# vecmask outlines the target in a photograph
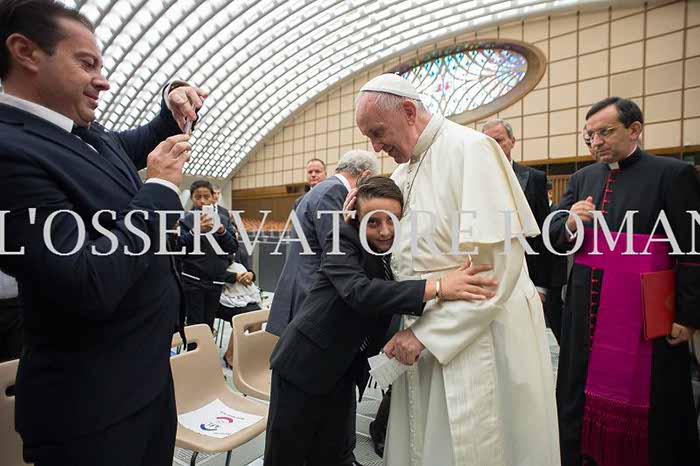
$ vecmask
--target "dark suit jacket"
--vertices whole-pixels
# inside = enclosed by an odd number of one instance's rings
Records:
[[[348,191],[340,179],[333,175],[317,185],[302,197],[296,211],[304,234],[314,255],[302,255],[303,249],[299,242],[290,243],[287,250],[286,260],[276,288],[266,329],[269,332],[279,336],[300,308],[312,283],[314,275],[320,267],[322,250],[326,238],[331,231],[333,222],[331,214],[324,214],[319,219],[316,212],[330,210],[341,211]],[[298,238],[297,232],[292,229],[291,238]]]
[[[350,370],[354,371],[354,378],[361,394],[367,382],[369,369],[366,357],[377,353],[382,345],[393,314],[422,315],[425,280],[397,282],[385,280],[381,259],[366,252],[362,247],[357,229],[341,222],[340,229],[340,249],[345,255],[330,255],[324,252],[321,266],[305,301],[298,314],[285,330],[271,355],[271,367],[282,377],[306,392],[313,394],[325,394],[331,391],[341,378]],[[366,351],[360,351],[365,337],[369,337],[369,345]],[[331,251],[332,243],[329,236],[325,251]]]
[[[72,134],[32,114],[0,104],[0,184],[5,194],[0,197],[0,211],[10,211],[4,222],[7,250],[26,249],[23,256],[0,255],[0,268],[17,278],[25,312],[25,349],[21,357],[16,386],[16,428],[28,445],[62,442],[84,434],[97,432],[141,409],[165,389],[170,380],[169,347],[181,307],[181,289],[171,256],[154,254],[159,248],[158,220],[155,210],[183,210],[177,193],[156,183],[140,185],[135,169],[145,167],[147,155],[165,138],[180,131],[164,104],[159,115],[147,125],[120,133],[111,133],[94,123],[90,130],[103,139],[138,181],[139,189],[107,159]],[[44,242],[43,231],[48,215],[64,208],[78,214],[86,227],[85,243],[72,255],[60,256],[52,253]],[[65,213],[54,217],[50,235],[57,251],[68,252],[76,246],[78,235],[76,220]],[[132,253],[142,251],[144,241],[126,227],[125,214],[133,209],[150,212],[147,220],[140,214],[133,215],[131,223],[153,241],[149,252],[140,256],[127,256],[123,250],[126,245]],[[107,214],[100,216],[102,226],[116,236],[116,252],[101,257],[92,253],[92,247],[106,254],[111,248],[110,237],[92,227],[91,216],[101,209],[116,211],[116,221]],[[29,220],[31,208],[36,208],[35,219]]]
[[[299,204],[303,198],[306,193],[303,194],[296,198],[293,204],[293,210],[295,210],[295,212]]]
[[[238,249],[238,243],[235,237],[235,230],[228,216],[222,212],[218,212],[219,220],[224,227],[223,233],[213,233],[213,237],[224,254],[218,254],[209,241],[203,237],[200,238],[200,247],[202,254],[194,254],[195,238],[194,227],[195,219],[194,209],[180,220],[180,235],[177,242],[179,251],[183,246],[188,254],[182,257],[181,268],[183,272],[198,278],[205,282],[218,281],[224,281],[226,270],[232,261],[232,257]]]
[[[217,205],[216,208],[219,215],[222,215],[226,217],[226,218],[230,220],[230,214],[229,210],[224,207],[220,205]]]
[[[539,170],[513,162],[513,169],[521,186],[538,225],[541,231],[544,221],[550,212],[548,200],[546,175]],[[533,238],[526,238],[529,244],[538,255],[526,255],[526,260],[530,277],[536,287],[549,288],[550,284],[550,268],[552,260],[551,254],[544,245],[541,235]]]
[[[551,262],[550,269],[550,281],[549,288],[560,288],[568,282],[568,263],[570,256],[560,256],[550,253]],[[550,208],[550,213],[560,209],[555,203]]]

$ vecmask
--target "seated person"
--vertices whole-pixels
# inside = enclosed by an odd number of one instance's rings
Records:
[[[213,197],[213,188],[210,182],[205,180],[195,180],[190,187],[193,209],[180,220],[180,235],[177,242],[177,250],[185,247],[187,254],[181,259],[181,268],[188,325],[206,323],[213,330],[213,323],[217,310],[227,267],[231,264],[230,255],[238,251],[238,245],[230,219],[224,215],[216,214],[212,207]],[[213,215],[219,215],[220,225],[213,237],[223,253],[219,253],[204,234],[210,232],[214,226]],[[200,215],[201,234],[200,243],[201,253],[195,253],[195,215]]]
[[[491,268],[487,266],[462,267],[437,280],[393,281],[387,256],[372,255],[364,249],[360,238],[359,221],[364,215],[379,210],[390,212],[400,219],[403,207],[403,194],[390,178],[372,175],[358,181],[356,204],[357,219],[350,224],[340,223],[339,244],[342,255],[330,254],[333,245],[332,234],[327,239],[320,268],[302,308],[283,333],[271,356],[272,382],[264,461],[265,466],[329,466],[354,464],[356,403],[355,386],[359,389],[361,397],[369,377],[367,358],[380,351],[393,314],[421,315],[425,302],[437,298],[448,300],[465,299],[485,299],[493,296],[494,281],[473,275]],[[387,212],[374,212],[367,222],[365,242],[376,253],[385,253],[391,249],[394,238],[394,226]]]
[[[220,296],[219,306],[216,317],[230,323],[233,317],[240,314],[262,309],[260,305],[262,301],[260,291],[254,283],[256,277],[250,265],[250,257],[245,247],[240,247],[232,257],[233,261],[224,274],[224,286]],[[233,335],[232,333],[223,360],[227,368],[231,368],[233,363]],[[236,229],[236,239],[240,239]]]

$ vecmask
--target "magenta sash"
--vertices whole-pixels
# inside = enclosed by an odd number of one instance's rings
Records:
[[[583,245],[576,255],[575,262],[603,272],[598,296],[590,297],[598,303],[586,382],[584,416],[582,430],[582,453],[594,459],[599,466],[649,466],[648,429],[648,417],[650,402],[652,343],[643,339],[641,273],[672,269],[673,262],[669,254],[668,243],[650,243],[647,255],[641,255],[651,237],[647,235],[632,234],[635,255],[623,255],[628,234],[621,233],[613,252],[609,248],[602,233],[598,230],[598,249],[603,255],[592,255],[594,230],[586,228]],[[612,232],[613,239],[618,233]]]

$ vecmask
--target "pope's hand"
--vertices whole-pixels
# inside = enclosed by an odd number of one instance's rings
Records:
[[[421,352],[425,347],[418,339],[410,328],[397,332],[394,336],[385,346],[383,350],[386,355],[389,359],[395,358],[401,363],[405,365],[413,365],[418,359]]]
[[[168,105],[171,110],[173,116],[180,128],[184,130],[185,120],[194,121],[197,119],[197,111],[202,107],[204,99],[208,96],[207,92],[193,86],[181,86],[171,91],[168,95]]]

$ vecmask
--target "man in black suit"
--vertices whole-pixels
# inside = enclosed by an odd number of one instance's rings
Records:
[[[584,139],[596,161],[572,174],[559,203],[560,214],[554,216],[549,233],[553,247],[563,253],[570,251],[578,240],[586,239],[574,255],[563,316],[556,391],[562,466],[608,465],[608,452],[617,452],[631,463],[658,466],[683,466],[697,463],[700,453],[696,415],[694,409],[687,342],[700,325],[700,255],[697,250],[700,225],[692,218],[700,205],[700,181],[694,166],[672,157],[656,156],[646,152],[638,145],[644,126],[644,114],[634,101],[618,97],[610,97],[593,104],[586,115]],[[670,269],[675,271],[675,316],[669,335],[651,339],[642,338],[644,315],[640,274]],[[593,210],[615,242],[601,240],[599,249],[590,238],[603,233],[595,230]],[[624,435],[619,435],[613,426],[624,426]]]
[[[508,160],[511,161],[512,166],[539,227],[542,231],[543,223],[550,212],[547,191],[547,179],[545,173],[530,167],[518,164],[511,159],[511,153],[516,141],[512,126],[506,121],[499,119],[495,119],[486,123],[482,128],[482,132],[493,139],[499,144]],[[526,238],[529,244],[537,255],[526,254],[526,259],[529,275],[538,292],[543,303],[545,303],[550,281],[551,254],[544,245],[541,235],[533,238]]]
[[[550,281],[547,298],[544,304],[544,312],[547,325],[552,331],[558,343],[560,342],[562,327],[562,315],[564,304],[562,291],[567,282],[568,276],[568,260],[570,256],[562,256],[550,254],[551,263],[550,268]],[[548,196],[550,199],[550,212],[558,211],[558,206],[551,201],[552,184],[548,180]]]
[[[349,191],[354,188],[356,181],[363,173],[376,174],[379,170],[376,155],[368,151],[354,150],[343,155],[336,168],[336,174],[317,185],[303,197],[295,211],[301,225],[304,238],[313,254],[304,254],[304,246],[299,240],[299,232],[292,230],[290,236],[293,241],[289,243],[285,263],[276,288],[266,329],[270,333],[279,336],[301,306],[312,283],[312,278],[320,266],[322,249],[326,238],[333,228],[333,216],[329,214],[318,215],[323,211],[342,211],[345,199]]]
[[[193,203],[192,210],[180,220],[180,235],[178,239],[178,249],[184,246],[188,254],[182,257],[181,269],[187,314],[187,325],[206,323],[214,332],[214,323],[227,269],[238,247],[235,231],[229,217],[221,212],[216,213],[212,204],[214,196],[214,189],[209,181],[201,179],[193,182],[190,188],[190,196]],[[218,230],[214,231],[214,217],[218,217]],[[199,217],[200,233],[197,233],[196,218]],[[199,247],[200,251],[196,251],[196,236],[199,236]],[[210,233],[206,239],[203,234]]]
[[[24,306],[25,341],[16,382],[16,427],[23,439],[25,460],[38,466],[66,465],[77,466],[171,465],[177,421],[169,360],[171,336],[178,325],[178,312],[181,308],[181,288],[170,256],[155,254],[162,246],[158,211],[182,211],[178,188],[191,146],[180,130],[186,117],[193,120],[205,94],[189,86],[166,88],[160,114],[145,126],[115,134],[93,122],[100,92],[110,88],[102,73],[102,59],[91,22],[77,12],[51,0],[28,0],[0,2],[0,75],[5,93],[0,95],[0,184],[10,195],[0,198],[0,211],[10,211],[4,218],[5,251],[24,251],[18,255],[0,254],[0,268],[17,279]],[[147,181],[142,184],[136,170],[147,166]],[[98,211],[99,227],[91,222]]]
[[[472,276],[491,267],[486,266],[462,267],[437,280],[412,280],[394,282],[388,256],[379,257],[376,253],[387,253],[393,244],[394,226],[388,212],[400,219],[403,208],[403,196],[399,188],[388,177],[376,176],[362,181],[357,193],[357,217],[362,219],[363,213],[379,211],[367,221],[366,244],[374,251],[373,255],[363,248],[357,225],[339,224],[339,249],[342,254],[332,254],[332,234],[326,240],[321,265],[306,300],[298,314],[286,329],[271,355],[272,385],[264,460],[266,466],[331,466],[354,465],[355,427],[355,387],[361,398],[369,377],[367,357],[378,353],[382,346],[393,314],[422,315],[424,302],[434,299],[470,299],[477,294],[491,297],[493,292],[480,287],[494,285],[490,280]],[[348,438],[347,432],[353,432],[352,438]]]

